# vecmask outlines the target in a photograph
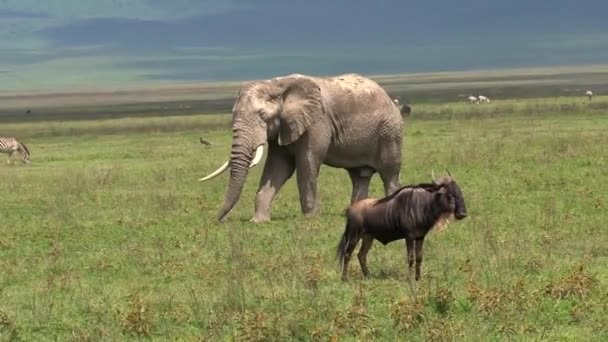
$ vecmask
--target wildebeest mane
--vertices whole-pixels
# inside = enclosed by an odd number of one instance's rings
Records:
[[[433,192],[437,190],[438,190],[438,186],[434,184],[430,183],[418,183],[420,184],[410,185],[406,185],[400,188],[399,189],[388,196],[378,200],[374,205],[374,206],[379,204],[388,202],[390,201],[399,195],[403,190],[410,189],[414,190],[417,189],[423,189],[429,192]]]

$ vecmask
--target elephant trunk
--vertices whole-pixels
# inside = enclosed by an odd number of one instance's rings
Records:
[[[235,122],[233,125],[233,142],[229,162],[230,176],[223,204],[218,216],[218,221],[223,221],[225,217],[237,203],[239,199],[248,174],[249,169],[259,163],[263,156],[264,144],[266,141],[266,132],[263,130],[251,130],[252,127],[256,128],[256,124],[248,123],[242,126],[242,123]],[[247,127],[244,130],[241,126]]]
[[[235,143],[232,148],[229,164],[230,166],[230,176],[227,190],[225,196],[223,205],[219,213],[218,220],[222,222],[225,217],[237,203],[240,197],[245,181],[247,177],[250,163],[253,158],[253,148],[246,145],[240,145]]]

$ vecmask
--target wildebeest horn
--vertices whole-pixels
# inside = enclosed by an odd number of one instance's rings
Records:
[[[452,175],[448,169],[446,167],[446,170],[449,176],[452,177]]]
[[[433,183],[436,183],[436,179],[435,177],[434,170],[433,168],[431,172]]]

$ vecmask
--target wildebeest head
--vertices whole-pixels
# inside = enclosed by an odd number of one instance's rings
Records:
[[[456,219],[459,220],[463,219],[467,217],[467,210],[462,191],[449,171],[447,169],[448,175],[435,180],[434,171],[433,174],[433,183],[435,186],[440,188],[437,194],[439,197],[438,199],[443,209],[449,210],[453,212]]]
[[[440,188],[438,194],[444,197],[441,202],[443,209],[450,209],[454,213],[454,217],[458,220],[461,220],[467,216],[467,207],[464,201],[464,197],[456,181],[448,169],[448,175],[435,180],[435,174],[433,171],[433,184]]]
[[[401,107],[400,112],[402,116],[409,116],[411,113],[411,106],[407,105],[409,104],[405,104]]]

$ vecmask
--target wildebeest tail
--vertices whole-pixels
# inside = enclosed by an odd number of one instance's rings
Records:
[[[343,267],[346,254],[346,249],[348,245],[349,239],[349,235],[350,231],[349,227],[349,223],[347,222],[345,229],[345,230],[337,247],[336,252],[336,258],[340,269],[341,271]]]

